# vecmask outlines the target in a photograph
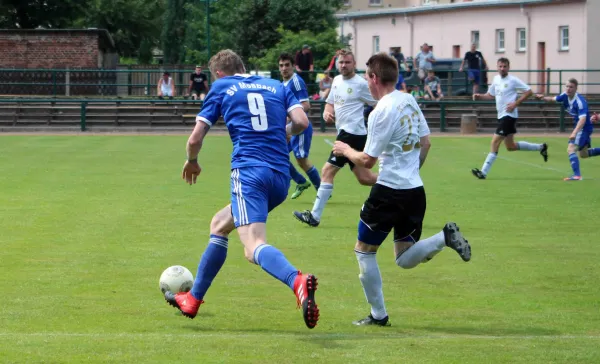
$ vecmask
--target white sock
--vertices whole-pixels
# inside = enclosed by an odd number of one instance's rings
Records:
[[[371,314],[374,318],[379,320],[388,316],[385,307],[382,286],[382,280],[376,257],[376,253],[364,253],[354,250],[359,264],[360,272],[359,276],[367,301],[371,306]]]
[[[488,173],[497,157],[497,153],[494,153],[490,152],[486,158],[481,170],[483,174],[487,176]]]
[[[313,208],[311,212],[314,218],[320,221],[321,216],[326,205],[332,193],[333,189],[333,184],[329,183],[321,183],[319,188],[317,192],[317,197],[314,203]]]
[[[398,257],[396,259],[396,264],[402,268],[409,269],[416,267],[419,263],[428,261],[441,251],[445,246],[445,239],[443,231],[440,232],[428,238],[419,241],[405,251]]]
[[[517,144],[518,150],[525,151],[541,151],[543,147],[543,144],[539,144],[531,143],[524,141],[518,141]]]

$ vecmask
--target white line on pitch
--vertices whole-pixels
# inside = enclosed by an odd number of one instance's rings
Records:
[[[327,139],[324,139],[324,141],[325,143],[330,145],[331,146],[335,145],[334,144],[331,140]]]
[[[416,338],[427,339],[455,339],[504,340],[578,340],[583,339],[596,340],[600,340],[600,335],[575,335],[571,334],[559,335],[487,335],[453,334],[426,334],[406,333],[370,335],[362,334],[351,334],[339,333],[317,334],[289,333],[282,332],[264,333],[257,332],[245,333],[233,333],[229,332],[219,333],[178,333],[174,334],[158,333],[80,333],[58,332],[39,332],[29,333],[7,332],[0,332],[0,337],[12,337],[21,338],[32,337],[55,338],[75,337],[88,338],[177,338],[185,337],[190,338],[216,337],[221,338],[225,337],[232,338],[245,338],[261,336],[270,337],[274,336],[292,338],[304,337],[328,339],[348,339],[375,340],[383,338],[394,339],[412,339]]]

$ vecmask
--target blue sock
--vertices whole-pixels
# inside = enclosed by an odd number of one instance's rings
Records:
[[[599,156],[600,154],[600,148],[594,148],[592,149],[588,149],[588,153],[589,157]]]
[[[568,155],[570,156],[569,157],[570,163],[575,176],[581,176],[579,162],[579,160],[575,152]]]
[[[290,163],[289,172],[292,179],[292,180],[298,184],[303,184],[307,182],[305,178],[298,172],[291,162]]]
[[[202,300],[213,280],[220,270],[226,260],[228,245],[228,238],[211,234],[208,246],[206,248],[201,258],[193,286],[191,292],[192,296],[199,300]]]
[[[317,169],[313,166],[313,167],[309,169],[306,173],[308,176],[311,182],[317,191],[319,189],[321,181],[319,173]]]
[[[298,270],[290,264],[284,255],[274,247],[267,244],[262,244],[255,249],[254,256],[254,260],[256,264],[261,266],[261,268],[275,278],[286,284],[293,290],[293,287],[295,279],[298,274]]]

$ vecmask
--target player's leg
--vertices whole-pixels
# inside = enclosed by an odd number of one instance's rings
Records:
[[[545,162],[547,162],[548,158],[548,145],[545,143],[532,143],[525,141],[521,141],[515,142],[514,137],[515,134],[508,134],[504,141],[506,149],[511,152],[514,151],[539,151]]]
[[[296,199],[307,189],[311,186],[311,183],[307,181],[303,175],[299,173],[292,163],[290,163],[290,174],[293,181],[297,184],[294,192],[291,197],[292,199]],[[292,136],[289,143],[289,148],[291,152],[292,150],[297,161],[298,157],[303,157],[305,152],[304,146],[305,142],[305,137],[306,131],[298,135]]]
[[[171,292],[165,292],[165,298],[168,303],[177,308],[179,308],[183,315],[190,318],[194,318],[198,311],[200,305],[204,302],[203,298],[218,273],[222,267],[226,259],[228,247],[228,236],[235,228],[230,204],[215,214],[211,222],[209,242],[200,260],[193,286],[190,292],[175,293]]]
[[[467,240],[463,237],[455,223],[447,223],[440,232],[430,237],[420,240],[422,229],[422,222],[424,218],[426,209],[426,196],[423,186],[415,189],[400,191],[397,198],[399,206],[404,207],[399,210],[410,212],[409,213],[400,215],[394,226],[394,251],[396,264],[402,268],[409,269],[416,267],[419,263],[424,263],[430,260],[446,246],[450,247],[458,253],[464,261],[469,261],[471,257],[471,249]]]
[[[569,156],[569,160],[573,171],[573,175],[563,179],[566,181],[574,181],[582,179],[580,169],[579,159],[577,155],[577,152],[588,148],[586,148],[590,142],[589,133],[585,133],[581,131],[576,134],[575,139],[570,139],[567,150]],[[583,154],[581,151],[579,155]],[[588,151],[588,157],[589,155],[589,149]]]
[[[338,172],[348,161],[345,157],[336,157],[332,154],[330,154],[330,158],[325,164],[322,170],[321,181],[313,207],[311,211],[307,210],[302,212],[294,211],[294,215],[298,220],[311,226],[316,227],[320,224],[320,220],[325,207],[333,191],[333,183],[335,176]]]
[[[359,266],[359,278],[366,298],[371,307],[370,313],[366,318],[352,322],[353,324],[362,326],[367,325],[389,326],[389,318],[385,306],[382,283],[382,279],[376,256],[376,252],[387,236],[392,227],[392,222],[399,209],[394,206],[393,196],[385,194],[392,189],[379,185],[374,185],[360,212],[360,219],[358,225],[358,240],[355,246],[355,253]]]
[[[285,200],[289,186],[289,181],[285,175],[267,168],[243,168],[234,170],[237,188],[235,192],[236,203],[232,203],[232,210],[240,239],[244,247],[245,256],[248,261],[260,266],[263,270],[292,289],[296,295],[298,304],[303,307],[303,314],[306,326],[314,329],[319,318],[319,313],[314,295],[317,288],[317,278],[311,274],[303,274],[290,263],[281,251],[266,242],[266,222],[269,212]]]
[[[482,166],[481,170],[476,168],[472,169],[472,174],[480,179],[485,179],[497,157],[500,146],[505,137],[498,132],[501,131],[501,126],[499,126],[495,134],[493,135],[490,146],[490,151],[487,156]]]
[[[308,158],[312,142],[313,128],[311,124],[309,126],[302,134],[303,135],[302,142],[298,144],[298,149],[293,151],[296,158],[298,165],[302,168],[309,178],[311,182],[317,191],[320,187],[321,179],[318,171]]]
[[[598,156],[600,155],[600,148],[592,148],[591,145],[591,134],[588,132],[583,132],[584,135],[581,138],[585,140],[579,141],[583,144],[579,146],[579,156],[582,158],[588,158]]]

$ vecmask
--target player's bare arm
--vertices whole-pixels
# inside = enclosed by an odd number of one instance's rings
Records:
[[[186,149],[188,158],[184,165],[182,173],[182,177],[187,183],[191,185],[196,183],[197,178],[201,172],[201,168],[198,162],[198,155],[201,149],[205,137],[210,127],[209,125],[201,121],[196,123],[196,125],[188,140]]]
[[[508,104],[507,107],[507,111],[510,112],[511,112],[516,108],[523,102],[531,96],[533,95],[533,91],[530,89],[522,94],[516,101]]]
[[[351,161],[356,165],[360,167],[364,167],[370,169],[375,165],[378,159],[377,157],[373,157],[363,152],[356,151],[347,144],[340,141],[336,141],[333,147],[333,151],[334,155],[339,156],[343,156],[347,158]]]
[[[327,103],[325,106],[325,107],[323,115],[323,119],[328,123],[333,123],[335,120],[335,115],[334,106],[331,104]]]
[[[543,94],[536,94],[535,97],[538,100],[546,102],[556,102],[556,98],[552,96],[546,96]]]
[[[581,116],[579,119],[577,124],[570,136],[569,139],[574,140],[579,132],[583,129],[587,120],[587,116]]]
[[[419,168],[421,168],[424,164],[426,160],[431,144],[430,140],[429,135],[428,135],[421,137],[419,142],[421,147],[420,149],[419,162]]]
[[[308,101],[305,101],[301,102],[302,107],[305,112],[308,113],[310,109],[310,103]]]
[[[289,111],[288,115],[291,121],[291,123],[286,124],[286,133],[289,135],[297,135],[302,133],[308,126],[309,121],[307,116],[303,109],[298,107]]]
[[[473,100],[494,100],[495,98],[495,97],[488,93],[484,94],[480,94],[476,93],[477,94],[473,94]]]

